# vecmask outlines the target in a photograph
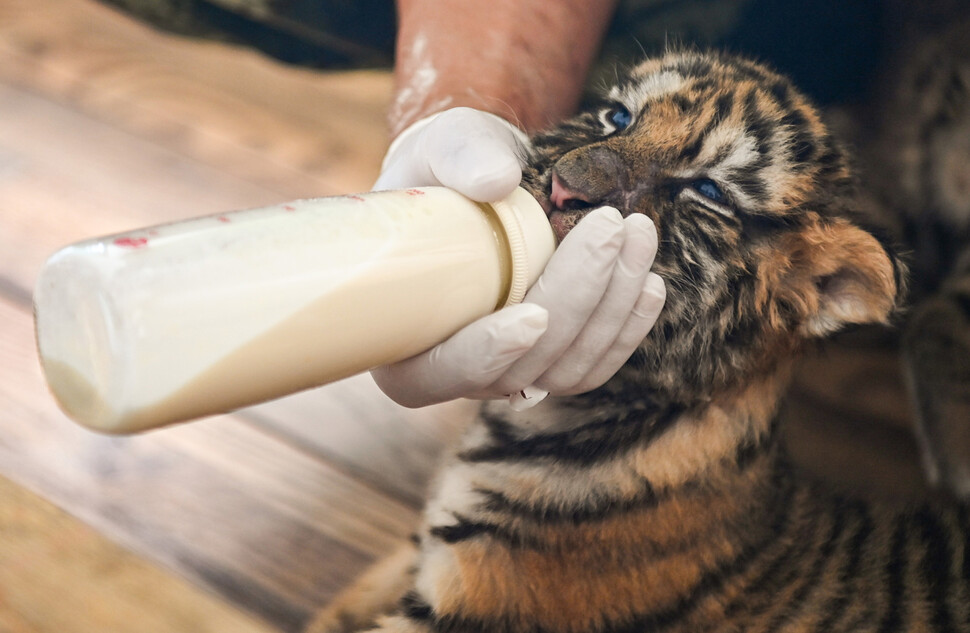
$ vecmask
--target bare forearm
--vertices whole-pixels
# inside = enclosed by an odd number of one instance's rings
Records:
[[[469,2],[457,0],[398,0],[399,21],[396,71],[396,96],[389,115],[392,135],[396,135],[413,122],[436,111],[455,106],[469,106],[497,114],[531,132],[554,123],[571,114],[577,106],[585,78],[615,5],[615,0],[498,0]]]

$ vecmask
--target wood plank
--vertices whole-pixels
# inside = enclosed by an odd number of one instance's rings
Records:
[[[136,630],[140,633],[171,633],[178,631],[213,633],[230,630],[241,633],[268,633],[274,629],[176,577],[122,549],[36,495],[0,477],[0,575],[0,630],[12,633],[110,633]]]
[[[375,557],[390,550],[408,535],[417,518],[416,510],[331,467],[299,449],[279,441],[239,419],[228,416],[129,438],[107,437],[88,432],[67,421],[46,394],[34,355],[30,314],[25,308],[0,300],[0,473],[36,491],[130,548],[227,597],[288,630],[297,630],[311,609],[322,604]]]
[[[70,103],[95,116],[248,180],[273,188],[292,198],[366,190],[374,180],[387,141],[384,114],[391,95],[391,78],[387,72],[325,73],[285,66],[249,50],[208,42],[193,41],[158,32],[92,0],[1,0],[0,5],[0,80],[29,88]],[[263,171],[262,162],[274,163],[274,170]]]

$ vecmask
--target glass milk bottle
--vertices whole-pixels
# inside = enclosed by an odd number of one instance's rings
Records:
[[[228,411],[341,379],[380,365],[408,358],[437,344],[477,318],[522,299],[556,247],[553,234],[540,205],[521,188],[499,203],[481,205],[445,188],[435,187],[306,200],[186,221],[78,243],[54,253],[41,272],[34,297],[39,355],[50,388],[64,412],[79,423],[102,432],[126,433]]]

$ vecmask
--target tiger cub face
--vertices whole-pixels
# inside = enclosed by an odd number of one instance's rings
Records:
[[[895,305],[901,279],[899,265],[881,242],[853,221],[853,183],[845,155],[821,122],[816,111],[788,80],[750,61],[719,55],[683,51],[647,61],[629,71],[602,98],[602,102],[536,139],[523,183],[543,204],[560,239],[588,210],[608,204],[625,214],[644,213],[656,223],[660,245],[654,269],[667,284],[667,303],[655,327],[620,375],[652,390],[656,397],[689,406],[740,388],[762,374],[776,371],[804,339],[825,335],[846,324],[886,320]]]

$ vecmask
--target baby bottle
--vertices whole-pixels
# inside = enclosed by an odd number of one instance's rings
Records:
[[[103,432],[126,433],[228,411],[341,379],[427,350],[477,318],[520,300],[542,271],[556,244],[542,207],[522,188],[500,203],[480,204],[442,187],[431,187],[306,200],[180,222],[77,243],[53,254],[40,274],[34,297],[39,356],[49,385],[61,408],[78,423]]]

